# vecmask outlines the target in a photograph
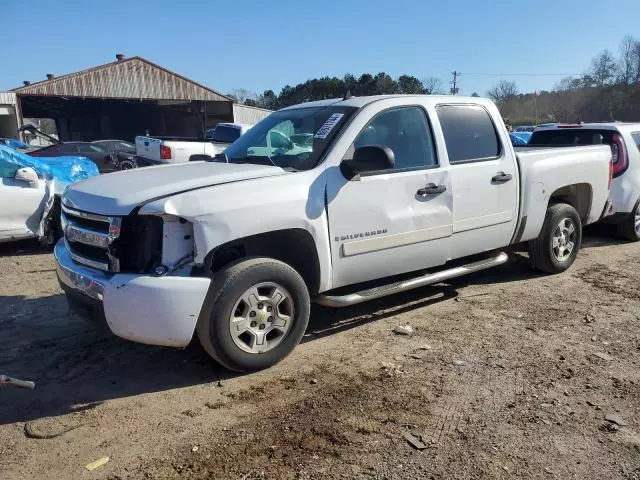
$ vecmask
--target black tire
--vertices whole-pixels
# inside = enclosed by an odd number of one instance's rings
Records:
[[[119,162],[118,166],[118,170],[123,171],[121,170],[126,170],[133,169],[137,168],[135,161],[126,159],[128,160],[123,160]]]
[[[629,241],[635,242],[640,240],[640,232],[636,230],[636,214],[639,213],[640,201],[639,199],[634,206],[633,210],[622,223],[616,225],[616,232],[618,236]]]
[[[535,239],[529,242],[529,257],[532,267],[547,273],[557,274],[564,271],[570,267],[574,262],[581,244],[582,234],[582,227],[581,220],[575,208],[570,205],[563,203],[551,205],[547,210],[544,223],[539,236]],[[573,243],[574,245],[572,251],[564,259],[559,260],[554,253],[553,241],[554,233],[563,219],[569,219],[574,225],[575,237]]]
[[[269,258],[250,258],[237,261],[214,273],[209,298],[208,309],[198,322],[197,335],[205,351],[215,360],[230,370],[241,372],[261,370],[274,365],[287,356],[300,341],[307,328],[310,312],[310,297],[306,284],[298,272],[285,263]],[[278,344],[264,353],[249,353],[238,347],[231,336],[229,324],[232,311],[240,298],[249,288],[264,282],[274,282],[283,287],[291,295],[294,309],[291,325]]]

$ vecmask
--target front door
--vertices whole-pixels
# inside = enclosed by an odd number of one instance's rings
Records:
[[[0,159],[0,212],[0,241],[36,236],[45,201],[45,186],[44,181],[40,181],[38,185],[30,185],[24,181],[14,179],[19,166],[2,159]]]
[[[385,145],[395,153],[395,166],[391,170],[363,174],[350,181],[345,179],[337,167],[327,170],[327,196],[334,288],[341,286],[444,264],[449,256],[449,243],[452,232],[452,190],[447,166],[438,162],[432,131],[426,112],[420,106],[406,106],[384,110],[377,114],[359,134],[344,157],[351,158],[356,148],[368,145]]]

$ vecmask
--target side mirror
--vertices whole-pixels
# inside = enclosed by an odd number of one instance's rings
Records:
[[[36,188],[39,184],[39,180],[38,176],[36,172],[33,168],[29,167],[23,167],[18,169],[15,175],[15,179],[26,182],[32,187]]]
[[[381,145],[368,145],[356,149],[352,159],[343,160],[340,165],[341,172],[349,181],[357,175],[361,173],[378,171],[392,169],[395,164],[395,156],[393,152],[389,147]]]

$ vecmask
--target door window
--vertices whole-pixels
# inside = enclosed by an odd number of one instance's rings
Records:
[[[483,107],[476,105],[442,105],[436,109],[443,133],[450,163],[452,164],[464,162],[493,159],[499,157],[501,153],[501,146],[493,123],[488,113]]]
[[[432,168],[438,165],[432,134],[425,112],[419,107],[401,107],[384,111],[378,115],[364,128],[355,141],[353,147],[358,148],[371,145],[385,145],[393,151],[395,158],[395,165],[393,170],[399,170]]]
[[[59,152],[62,153],[67,154],[78,153],[78,149],[77,145],[71,144],[73,145],[65,144],[61,144],[59,148]]]
[[[105,150],[100,147],[93,145],[83,144],[81,144],[77,146],[80,153],[105,153]]]
[[[16,173],[19,168],[19,166],[13,163],[11,163],[4,159],[0,159],[0,178],[11,178],[11,179],[15,178]]]

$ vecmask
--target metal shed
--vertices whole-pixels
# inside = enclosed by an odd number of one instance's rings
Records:
[[[219,122],[229,122],[234,120],[233,99],[140,57],[127,58],[118,54],[114,62],[61,76],[47,75],[47,79],[34,83],[24,82],[24,86],[11,90],[16,97],[16,107],[19,113],[18,122],[23,118],[54,118],[60,140],[93,140],[101,138],[119,138],[131,141],[137,135],[164,135],[198,137],[203,135],[204,130],[214,126]]]

